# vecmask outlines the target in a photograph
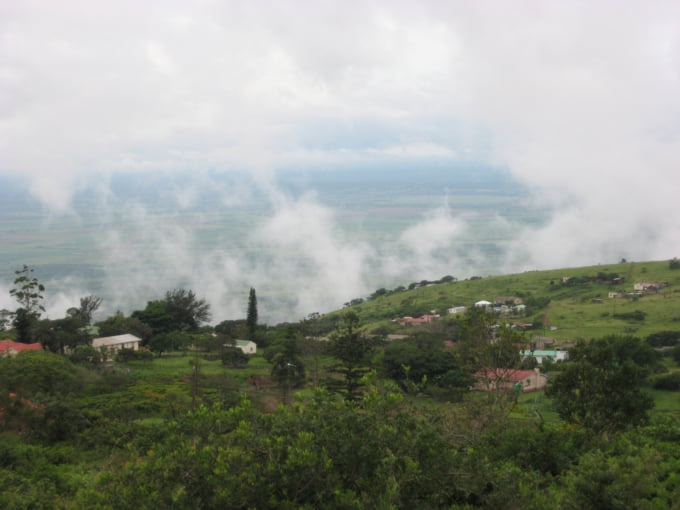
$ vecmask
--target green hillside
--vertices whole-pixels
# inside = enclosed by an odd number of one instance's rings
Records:
[[[416,317],[434,312],[449,320],[455,317],[446,313],[449,308],[460,306],[469,307],[481,300],[493,301],[499,297],[519,297],[527,307],[526,313],[501,316],[502,321],[533,324],[532,334],[552,337],[565,342],[580,338],[592,338],[610,334],[622,333],[644,336],[657,331],[680,329],[680,270],[670,268],[669,260],[668,261],[630,262],[574,268],[568,268],[436,283],[412,284],[411,289],[379,290],[372,297],[348,307],[357,312],[368,330],[377,330],[398,333],[404,330],[396,319],[406,316]],[[645,282],[665,284],[662,288],[633,296],[634,285]],[[609,298],[610,291],[622,294],[617,298]]]

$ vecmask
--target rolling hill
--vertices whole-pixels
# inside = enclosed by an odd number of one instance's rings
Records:
[[[408,289],[380,289],[366,299],[355,299],[348,307],[358,313],[367,331],[402,332],[407,328],[400,327],[398,319],[405,316],[415,317],[433,313],[440,314],[445,321],[455,317],[447,312],[449,308],[463,306],[468,307],[481,300],[493,302],[499,297],[518,297],[526,306],[526,313],[501,316],[502,321],[533,324],[532,332],[536,335],[549,336],[565,342],[582,338],[594,338],[610,334],[632,334],[643,337],[655,332],[667,330],[680,330],[680,270],[671,269],[668,261],[629,262],[623,261],[615,264],[528,272],[517,274],[460,280],[445,278],[436,282],[420,282],[411,284]],[[656,284],[645,292],[635,292],[635,286],[645,283]],[[327,315],[331,317],[342,312],[337,311]]]

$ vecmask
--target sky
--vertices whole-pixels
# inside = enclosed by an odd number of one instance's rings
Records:
[[[111,177],[123,172],[247,172],[273,205],[272,217],[264,219],[257,232],[264,236],[303,225],[317,240],[297,239],[296,254],[314,261],[316,279],[293,282],[294,290],[321,282],[324,294],[298,294],[292,313],[302,315],[317,303],[327,308],[368,291],[365,275],[370,249],[349,244],[336,234],[334,213],[310,195],[292,199],[276,186],[275,175],[285,168],[385,167],[441,162],[480,162],[506,169],[530,190],[536,203],[554,211],[542,225],[524,228],[506,250],[501,270],[512,271],[591,264],[617,259],[666,259],[680,254],[680,217],[677,213],[680,168],[680,3],[673,1],[353,1],[44,1],[0,2],[0,175],[19,176],[52,217],[73,214],[73,196],[92,189],[105,197]],[[436,211],[422,221],[433,242],[413,248],[419,259],[465,229],[460,219]],[[200,199],[197,187],[177,190],[178,206]],[[219,265],[234,274],[243,273],[243,260],[221,259]],[[405,268],[391,259],[384,264],[395,277]],[[174,231],[163,240],[180,240],[191,232]],[[278,239],[269,249],[289,246],[290,239]],[[141,210],[140,223],[153,232],[154,228]],[[250,193],[242,188],[234,197],[243,201]],[[408,244],[412,230],[401,235]]]

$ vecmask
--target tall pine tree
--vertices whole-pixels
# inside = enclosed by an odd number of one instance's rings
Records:
[[[248,306],[246,322],[248,330],[248,339],[255,342],[256,331],[258,319],[257,302],[256,292],[254,288],[251,287],[249,293]]]

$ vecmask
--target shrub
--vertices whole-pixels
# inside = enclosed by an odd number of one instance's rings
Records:
[[[680,390],[680,372],[676,372],[664,376],[658,377],[654,380],[653,387],[656,389],[672,391],[676,391]]]

